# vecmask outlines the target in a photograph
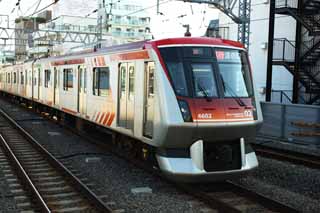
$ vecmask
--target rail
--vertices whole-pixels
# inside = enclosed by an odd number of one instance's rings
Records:
[[[0,108],[0,113],[6,120],[10,125],[13,128],[25,139],[25,142],[28,141],[32,147],[40,153],[48,163],[63,175],[77,190],[81,192],[81,193],[88,201],[92,206],[95,209],[99,212],[112,212],[112,209],[110,208],[99,198],[84,184],[50,153],[38,142],[26,131],[15,121],[5,112]],[[44,198],[40,199],[40,194],[33,190],[37,194],[39,201],[44,201]],[[47,209],[42,202],[42,209]],[[52,210],[48,211],[45,212],[49,212]]]
[[[320,169],[320,162],[319,157],[314,155],[308,154],[306,154],[299,152],[272,147],[261,144],[251,144],[252,148],[255,150],[256,154],[265,157],[273,159],[277,159],[283,161],[290,162],[296,164],[303,165],[307,167],[318,169]]]
[[[39,206],[40,204],[40,209],[44,212],[51,212],[51,211],[47,205],[37,189],[34,185],[30,178],[22,166],[20,162],[16,157],[8,144],[8,143],[0,133],[0,141],[3,148],[6,152],[11,161],[14,165],[19,176],[21,180],[24,180],[24,182],[29,190],[31,191],[33,196],[31,197],[35,198],[36,201]]]
[[[219,211],[224,212],[250,212],[250,210],[257,209],[262,212],[297,212],[299,211],[289,206],[246,188],[245,187],[230,181],[219,183],[215,183],[192,185],[180,184],[177,186],[184,191],[196,197],[213,208]]]

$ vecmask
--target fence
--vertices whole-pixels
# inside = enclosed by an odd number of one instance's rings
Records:
[[[320,145],[320,107],[303,105],[283,104],[261,102],[264,119],[264,123],[259,131],[259,135],[263,135],[277,138],[291,142],[307,143],[309,144]]]

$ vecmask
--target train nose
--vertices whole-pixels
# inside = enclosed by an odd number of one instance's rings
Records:
[[[193,120],[197,125],[196,138],[200,140],[216,142],[221,141],[226,141],[233,140],[254,135],[256,130],[256,126],[254,120],[252,111],[253,109],[250,98],[241,100],[242,106],[234,99],[212,99],[211,101],[204,99],[197,99],[193,100],[194,104],[193,103],[192,114]]]

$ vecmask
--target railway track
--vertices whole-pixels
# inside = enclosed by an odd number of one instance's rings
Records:
[[[301,153],[302,152],[298,152],[272,147],[267,146],[260,144],[251,144],[257,155],[268,158],[275,159],[282,161],[290,162],[296,164],[302,165],[308,167],[318,169],[320,169],[320,162],[319,157],[313,155]]]
[[[0,159],[0,165],[6,169],[4,171],[9,173],[5,176],[10,179],[6,180],[14,187],[17,187],[14,194],[18,207],[25,211],[38,212],[113,212],[111,208],[109,207],[63,165],[57,159],[41,146],[38,142],[3,111],[0,108],[0,142],[1,146]]]
[[[206,185],[177,184],[169,180],[163,179],[166,181],[174,187],[175,187],[210,206],[214,211],[221,212],[299,212],[299,211],[284,204],[280,203],[273,199],[269,198],[230,182],[217,183],[210,183]],[[97,145],[104,149],[117,155],[122,158],[124,158],[138,167],[163,178],[162,174],[150,167],[145,165],[145,163],[131,157],[125,155],[114,150],[112,147],[106,146],[106,144],[101,143],[99,138],[104,136],[102,132],[98,139],[97,136],[98,134],[92,135],[79,132],[75,129],[68,127],[69,130],[78,135],[84,138],[88,141]]]
[[[199,198],[199,199],[220,212],[236,213],[243,212],[290,212],[292,213],[300,211],[267,197],[255,192],[229,181],[225,182],[219,183],[210,183],[203,185],[198,185],[194,186],[190,185],[179,185],[179,188]]]

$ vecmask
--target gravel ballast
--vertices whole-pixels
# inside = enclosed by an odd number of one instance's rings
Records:
[[[106,200],[113,203],[116,209],[123,209],[127,212],[209,212],[208,207],[189,196],[179,192],[170,185],[158,178],[132,165],[126,161],[109,153],[105,152],[76,135],[65,130],[58,125],[41,118],[36,114],[29,111],[21,113],[16,108],[6,104],[6,110],[20,119],[20,123],[26,130],[31,132],[34,137],[58,157],[70,156],[67,161],[91,181],[106,195]],[[268,197],[272,197],[297,209],[304,212],[320,212],[319,202],[320,194],[320,171],[284,162],[259,157],[259,168],[247,176],[237,181],[251,189],[260,193]],[[133,189],[140,189],[142,188],[149,189],[142,193],[132,193]]]
[[[34,138],[56,156],[64,158],[63,162],[67,162],[75,169],[81,172],[81,177],[87,177],[91,183],[95,184],[94,188],[106,196],[103,200],[107,202],[115,209],[122,209],[128,212],[212,212],[209,207],[189,196],[179,192],[169,184],[154,176],[138,168],[124,160],[114,155],[101,150],[95,145],[89,143],[80,137],[45,119],[38,118],[38,115],[30,111],[21,113],[17,108],[6,105],[5,110],[12,116],[20,119],[19,124],[29,132],[31,133]],[[143,187],[150,188],[153,192],[132,193],[132,189],[143,188]],[[20,118],[22,113],[25,119]]]
[[[11,192],[8,186],[8,182],[6,181],[6,177],[4,176],[3,169],[4,169],[0,164],[0,213],[6,213],[8,212],[13,213],[20,212],[17,207],[15,202],[14,197]]]
[[[283,203],[285,203],[303,212],[320,212],[320,171],[315,169],[312,169],[297,165],[285,162],[281,162],[276,160],[259,157],[259,168],[246,177],[242,178],[237,182],[247,187],[268,197],[271,197]]]

